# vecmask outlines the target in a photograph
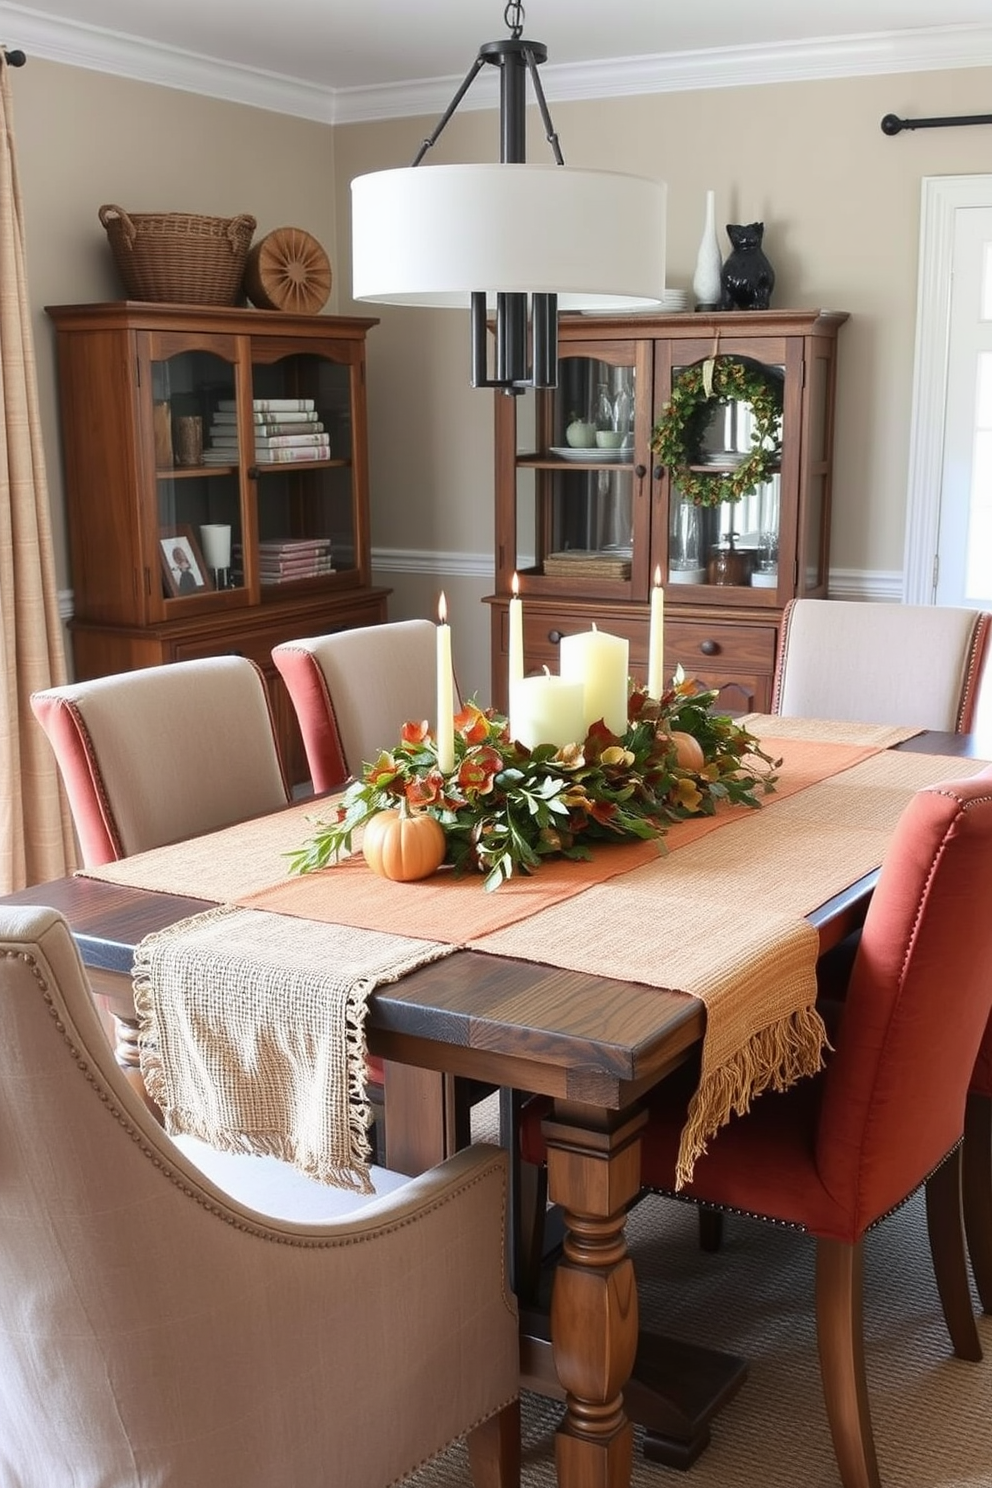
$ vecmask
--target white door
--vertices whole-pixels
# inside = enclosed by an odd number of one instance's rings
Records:
[[[959,208],[954,215],[945,407],[934,598],[938,604],[992,608],[992,210],[991,206]]]

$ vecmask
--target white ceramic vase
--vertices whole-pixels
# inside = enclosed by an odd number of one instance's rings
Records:
[[[703,232],[698,251],[696,265],[692,283],[697,310],[719,308],[722,296],[721,272],[722,260],[715,224],[715,192],[709,189],[706,194],[706,212]]]

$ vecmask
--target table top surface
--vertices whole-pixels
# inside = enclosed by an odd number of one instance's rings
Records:
[[[370,1051],[390,1059],[595,1105],[618,1108],[630,1102],[682,1060],[703,1034],[705,1014],[701,1002],[683,993],[469,951],[459,951],[372,993],[366,1032]],[[68,877],[6,895],[0,903],[47,904],[65,914],[88,969],[99,977],[99,991],[117,980],[128,997],[133,950],[145,935],[212,906],[211,902],[126,887],[87,877]],[[860,923],[878,875],[871,872],[810,915],[825,950]],[[980,756],[986,753],[972,737],[930,732],[903,743],[902,748],[949,755]]]

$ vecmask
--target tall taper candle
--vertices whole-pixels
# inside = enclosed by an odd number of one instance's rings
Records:
[[[455,762],[453,708],[453,678],[451,654],[451,632],[447,620],[446,601],[443,591],[440,596],[438,608],[439,622],[437,629],[437,727],[436,734],[438,766],[443,773],[453,771]]]
[[[511,582],[512,596],[509,604],[508,625],[509,666],[508,679],[511,692],[514,684],[524,677],[522,602],[519,597],[519,579],[515,571]]]
[[[661,583],[661,574],[659,566],[655,571],[654,581],[651,596],[649,632],[649,652],[647,686],[648,697],[657,700],[661,698],[665,685],[663,624],[664,602],[664,593]]]

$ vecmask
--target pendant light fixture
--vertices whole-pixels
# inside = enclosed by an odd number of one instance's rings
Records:
[[[658,307],[665,286],[665,183],[640,176],[565,166],[537,70],[548,54],[544,44],[523,39],[523,5],[509,2],[503,15],[511,36],[482,46],[464,82],[410,167],[362,175],[352,180],[353,298],[374,303],[471,308],[472,386],[518,393],[529,387],[554,387],[557,382],[557,316],[560,309],[622,313]],[[500,68],[500,164],[420,166],[479,72],[488,64]],[[526,81],[530,76],[555,164],[526,164]],[[491,374],[487,352],[487,315],[495,313],[494,365]]]

